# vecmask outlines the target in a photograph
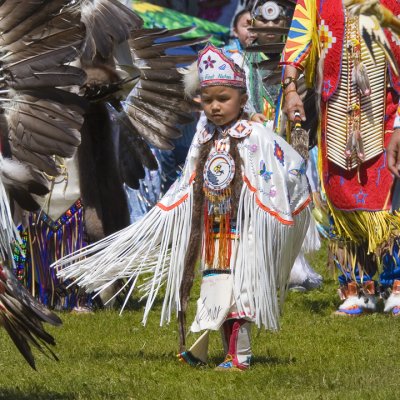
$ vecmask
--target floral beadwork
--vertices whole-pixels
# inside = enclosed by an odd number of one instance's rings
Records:
[[[211,57],[212,56],[208,56],[206,60],[203,60],[203,64],[205,65],[205,69],[212,68],[214,68],[214,64],[216,63],[216,60],[212,60]]]
[[[258,149],[258,145],[256,144],[250,144],[252,145],[248,145],[247,147],[250,152],[255,153]]]

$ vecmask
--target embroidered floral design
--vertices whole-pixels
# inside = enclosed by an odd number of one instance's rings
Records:
[[[257,144],[253,144],[248,146],[248,150],[253,153],[255,153],[258,149],[258,148]]]
[[[267,171],[266,169],[266,165],[264,161],[262,159],[260,162],[260,166],[259,175],[267,182],[271,179],[273,172],[271,171]]]
[[[277,192],[277,191],[274,185],[272,185],[268,194],[267,194],[269,198],[274,198],[276,196]]]
[[[205,69],[212,68],[214,68],[214,64],[216,63],[216,60],[212,60],[211,57],[212,56],[208,56],[206,60],[203,60],[203,64],[205,64]]]
[[[284,153],[282,149],[276,141],[274,141],[275,146],[274,151],[274,155],[281,164],[283,166],[285,165],[284,160]]]

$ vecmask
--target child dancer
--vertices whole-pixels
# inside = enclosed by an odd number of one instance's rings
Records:
[[[138,277],[144,275],[149,278],[139,287],[147,298],[144,316],[144,323],[161,286],[165,286],[161,322],[170,321],[172,311],[176,309],[180,324],[181,349],[180,358],[193,364],[207,361],[208,330],[222,330],[226,357],[218,369],[240,371],[249,367],[251,354],[249,327],[251,323],[273,330],[279,329],[278,322],[286,291],[288,275],[302,243],[309,221],[309,191],[302,158],[282,139],[260,124],[248,122],[242,110],[247,100],[245,74],[219,49],[208,44],[198,57],[201,100],[208,122],[196,133],[181,175],[159,203],[142,220],[72,256],[58,262],[58,266],[76,262],[60,271],[63,278],[74,278],[89,290],[101,291],[117,279],[127,279],[131,294],[137,283]],[[190,352],[185,350],[185,316],[197,262],[200,258],[201,264],[202,285],[195,319],[191,326],[193,332],[206,331]]]

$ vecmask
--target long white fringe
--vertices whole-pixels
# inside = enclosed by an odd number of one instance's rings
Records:
[[[146,300],[143,323],[146,323],[150,311],[161,286],[166,283],[165,293],[160,323],[170,322],[172,310],[180,310],[179,293],[184,265],[185,255],[187,251],[192,217],[192,186],[188,198],[179,206],[170,211],[164,211],[157,207],[153,209],[141,220],[125,229],[56,262],[54,266],[63,268],[57,274],[64,279],[75,278],[75,282],[89,291],[100,292],[119,279],[127,279],[125,286],[130,286],[125,303],[137,286],[138,277],[145,275],[147,280],[138,288]],[[279,316],[286,294],[288,277],[307,230],[310,213],[308,207],[295,217],[295,226],[284,225],[257,205],[255,195],[243,184],[238,211],[238,222],[239,242],[237,259],[234,268],[235,296],[239,313],[248,311],[247,303],[258,327],[275,330],[279,328]]]
[[[310,216],[310,208],[306,208],[295,217],[293,226],[285,225],[279,222],[272,216],[257,205],[255,194],[243,187],[241,194],[238,212],[238,230],[241,243],[246,245],[239,246],[238,257],[234,279],[234,287],[239,313],[245,312],[246,305],[240,303],[239,299],[247,299],[250,306],[250,313],[254,316],[257,327],[263,326],[267,329],[274,330],[279,329],[279,316],[282,310],[288,287],[288,278],[295,259],[298,254],[308,227]]]
[[[128,286],[129,290],[122,308],[122,312],[131,294],[136,287],[139,276],[149,275],[147,282],[139,287],[140,291],[144,293],[143,297],[147,297],[143,320],[145,324],[150,311],[161,286],[167,281],[161,317],[161,323],[170,321],[172,311],[180,309],[179,292],[191,227],[192,199],[192,186],[188,198],[177,207],[169,211],[165,211],[155,206],[143,219],[112,235],[56,262],[53,267],[65,267],[58,271],[58,276],[64,279],[75,278],[74,282],[83,287],[89,292],[100,292],[121,279],[128,279],[124,286],[115,296]]]
[[[0,156],[0,253],[2,261],[7,259],[10,263],[14,263],[12,244],[18,246],[21,241],[20,236],[18,230],[13,222],[12,216],[9,204],[9,200],[2,180],[3,178],[2,174],[5,163],[1,155]]]

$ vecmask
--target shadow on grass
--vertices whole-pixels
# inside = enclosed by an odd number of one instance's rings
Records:
[[[129,311],[140,311],[142,312],[146,304],[146,299],[139,301],[139,299],[132,297],[130,297],[127,302],[125,306],[124,310]],[[117,297],[115,304],[112,308],[116,310],[121,310],[125,300],[125,295],[121,295]],[[153,309],[159,307],[157,306],[161,306],[163,302],[163,297],[162,299],[159,295],[154,301],[153,305]]]
[[[72,400],[76,399],[75,395],[71,393],[65,394],[50,392],[41,391],[39,392],[28,392],[16,389],[0,389],[0,399],[15,400]]]
[[[304,298],[303,301],[304,308],[308,309],[309,310],[314,313],[321,314],[326,314],[332,312],[336,309],[331,299],[320,299]]]
[[[133,362],[133,360],[142,361],[158,362],[160,361],[164,362],[170,360],[177,360],[176,356],[178,352],[164,352],[157,353],[150,350],[136,350],[128,351],[124,348],[120,350],[112,350],[108,348],[103,351],[97,351],[91,354],[90,358],[97,360],[102,360],[107,361],[111,358],[119,359],[117,360],[122,361],[124,360]]]

